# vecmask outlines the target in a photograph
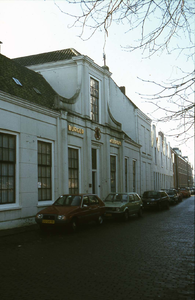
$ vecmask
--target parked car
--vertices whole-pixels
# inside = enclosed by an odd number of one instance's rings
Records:
[[[190,192],[189,188],[181,187],[180,189],[180,193],[182,193],[184,198],[187,198],[191,196],[191,192]]]
[[[69,224],[72,230],[76,231],[79,225],[79,224],[88,222],[95,221],[99,224],[102,224],[105,211],[105,206],[103,202],[97,195],[89,194],[83,194],[73,195],[67,194],[69,195],[63,195],[58,198],[54,203],[54,204],[42,210],[36,215],[35,220],[39,224],[41,229],[62,226]]]
[[[164,208],[169,209],[169,197],[167,193],[163,191],[151,190],[150,191],[146,191],[144,192],[142,197],[143,205],[144,209],[152,208],[156,208],[159,210],[161,210],[164,206]]]
[[[143,205],[142,201],[140,197],[137,193],[111,193],[105,198],[104,202],[106,210],[105,215],[107,217],[121,217],[126,221],[128,220],[130,215],[134,215],[136,214],[141,217],[143,213]]]
[[[176,204],[182,200],[181,196],[176,189],[168,189],[164,191],[168,194],[169,197],[169,200],[170,204]]]
[[[195,195],[195,187],[192,187],[191,190],[191,195]]]

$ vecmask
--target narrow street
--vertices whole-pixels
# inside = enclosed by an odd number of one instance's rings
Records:
[[[93,300],[97,299],[110,300],[126,300],[149,299],[154,300],[158,299],[169,300],[194,300],[194,205],[195,195],[174,206],[170,206],[170,210],[154,211],[146,211],[142,219],[132,216],[128,222],[110,220],[106,220],[102,226],[91,224],[84,226],[75,235],[68,232],[50,232],[42,234],[36,225],[22,230],[0,232],[0,264],[1,268],[0,291],[0,299],[27,300],[52,300],[57,299],[76,300]]]

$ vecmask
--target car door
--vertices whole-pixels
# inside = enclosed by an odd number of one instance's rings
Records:
[[[141,201],[140,197],[136,194],[134,194],[135,202],[135,213],[139,212],[141,203]]]
[[[160,193],[161,199],[161,201],[163,205],[166,205],[168,199],[166,193],[162,192]]]
[[[80,214],[79,218],[80,222],[84,223],[89,222],[91,217],[91,213],[89,201],[89,197],[87,196],[83,196],[82,201]]]
[[[100,214],[100,210],[98,198],[94,195],[89,195],[89,199],[90,211],[91,217],[90,215],[91,220],[96,220]]]
[[[136,211],[136,201],[134,195],[135,194],[130,194],[129,197],[129,206],[128,204],[129,210],[129,214],[134,214]]]

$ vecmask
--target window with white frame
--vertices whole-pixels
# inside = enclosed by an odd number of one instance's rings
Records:
[[[69,177],[69,193],[71,194],[75,194],[79,193],[79,156],[78,149],[70,148],[68,148],[68,159]]]
[[[0,133],[0,204],[6,204],[15,203],[15,177],[16,157],[16,136],[8,134],[2,133]]]
[[[52,170],[51,172],[52,164],[52,144],[48,142],[42,141],[38,141],[38,201],[45,201],[52,200]]]
[[[129,191],[128,190],[128,160],[129,159],[125,158],[125,192]]]
[[[137,161],[133,160],[133,192],[136,192],[136,162]]]
[[[111,192],[116,192],[116,156],[112,156],[111,154],[110,159],[110,174],[111,182],[110,180],[111,188]]]
[[[90,116],[91,120],[98,122],[99,122],[99,82],[93,78],[91,76],[90,78]]]

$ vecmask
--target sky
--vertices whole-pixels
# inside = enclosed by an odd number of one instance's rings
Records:
[[[0,40],[3,44],[1,46],[1,54],[10,58],[14,58],[58,50],[69,48],[73,48],[82,54],[90,57],[98,65],[103,66],[104,37],[104,31],[99,31],[89,39],[84,41],[79,36],[81,28],[69,26],[74,23],[71,18],[61,12],[59,6],[62,10],[66,10],[65,1],[41,0],[17,0],[13,1],[7,0],[0,0]],[[152,119],[155,119],[163,113],[156,110],[154,106],[146,102],[141,95],[152,94],[156,92],[156,87],[139,79],[154,81],[161,83],[169,79],[174,79],[178,74],[177,65],[186,71],[191,70],[191,63],[183,58],[170,54],[157,55],[151,58],[146,59],[141,51],[131,52],[125,50],[124,47],[131,44],[131,39],[136,38],[136,32],[133,32],[134,36],[127,34],[127,26],[113,24],[110,29],[105,45],[106,63],[117,86],[126,86],[126,95],[146,114]],[[190,161],[194,166],[194,142],[192,139],[185,144],[181,144],[175,139],[169,137],[170,131],[176,124],[160,123],[157,126],[157,131],[163,131],[172,148],[177,147],[181,149],[183,156],[188,156]],[[182,41],[185,45],[185,36]],[[54,4],[57,3],[59,7]]]

